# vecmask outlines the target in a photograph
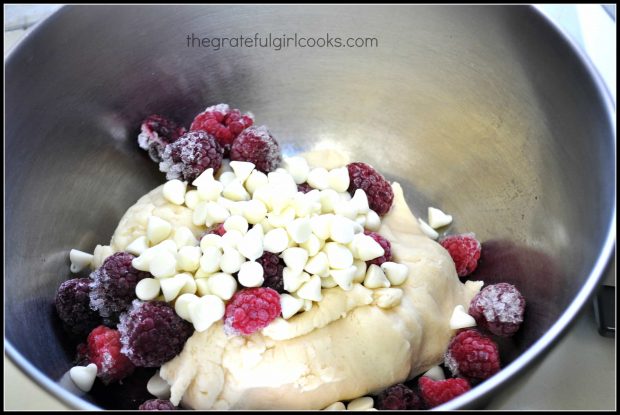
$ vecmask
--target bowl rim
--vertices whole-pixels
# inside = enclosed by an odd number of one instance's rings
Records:
[[[549,328],[547,332],[507,366],[495,375],[464,394],[434,409],[438,411],[465,408],[481,401],[510,380],[515,379],[535,363],[539,361],[565,336],[578,314],[593,294],[600,281],[614,251],[616,236],[616,186],[614,185],[613,205],[603,245],[583,285],[576,296],[554,324]],[[590,76],[594,88],[605,108],[607,117],[612,128],[612,143],[615,148],[617,142],[616,125],[614,116],[616,108],[610,93],[600,74],[588,56],[572,39],[564,29],[533,5],[523,5],[530,11],[533,18],[542,19],[550,31],[555,31],[578,59]],[[91,403],[61,386],[28,361],[4,335],[5,355],[28,377],[50,394],[73,409],[99,410],[104,409]],[[74,9],[63,4],[58,10],[36,24],[31,29],[5,56],[5,66],[9,63],[28,38],[56,20],[69,9]],[[612,178],[616,182],[616,173]]]

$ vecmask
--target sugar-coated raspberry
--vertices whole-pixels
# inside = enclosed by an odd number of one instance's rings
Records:
[[[159,301],[143,302],[139,300],[134,300],[129,310],[121,315],[118,327],[121,334],[122,350],[136,366],[145,367],[157,367],[171,359],[181,352],[187,340],[193,333],[193,326],[178,316],[172,306],[165,302]]]
[[[402,384],[397,384],[390,387],[381,392],[377,397],[375,407],[380,410],[413,410],[424,409],[423,401],[417,393],[407,386],[401,383]]]
[[[252,126],[242,131],[239,135],[233,142],[230,154],[231,161],[247,161],[255,164],[256,168],[264,173],[274,171],[282,161],[280,146],[265,126]]]
[[[384,250],[384,255],[369,261],[366,261],[368,265],[374,264],[379,266],[385,262],[391,261],[392,257],[391,249],[391,245],[389,241],[378,233],[369,231],[364,229],[364,233],[374,239]]]
[[[464,233],[466,234],[450,235],[442,239],[440,243],[450,254],[455,264],[458,277],[464,277],[469,275],[476,269],[481,253],[481,244],[476,238],[474,233]]]
[[[500,370],[500,362],[498,348],[494,341],[475,330],[470,329],[459,332],[451,341],[445,356],[445,363],[454,376],[458,376],[466,378],[471,381],[481,381],[488,378]]]
[[[185,133],[186,129],[175,122],[165,117],[153,113],[142,122],[141,128],[141,132],[138,137],[138,143],[141,148],[147,151],[151,159],[156,162],[161,161],[161,156],[166,145],[172,143]]]
[[[97,367],[97,375],[105,385],[122,379],[128,376],[133,372],[135,368],[131,361],[121,351],[120,333],[116,330],[107,327],[102,325],[94,329],[89,335],[87,340],[88,348],[88,359],[90,363],[94,363]]]
[[[468,313],[476,320],[478,327],[485,329],[498,336],[507,337],[514,335],[518,330],[522,322],[526,303],[524,298],[514,285],[506,283],[498,283],[484,288],[473,298],[470,304]]]
[[[228,155],[234,139],[246,128],[251,127],[254,121],[251,114],[243,114],[237,109],[232,109],[226,104],[218,104],[207,108],[195,117],[190,128],[191,131],[202,130],[214,136],[224,150],[224,154]]]
[[[148,411],[163,411],[174,410],[178,409],[168,400],[156,399],[153,399],[146,401],[139,406],[139,410]]]
[[[306,182],[299,184],[297,186],[299,192],[306,193],[307,193],[314,189]]]
[[[132,261],[135,257],[131,254],[126,252],[117,252],[105,259],[101,267],[91,273],[90,292],[90,306],[93,310],[97,310],[106,323],[116,322],[121,312],[125,311],[136,297],[135,292],[135,287],[140,280],[152,276],[147,272],[136,270],[132,265]]]
[[[454,378],[436,381],[426,376],[422,376],[419,380],[418,383],[421,396],[428,408],[432,408],[447,402],[468,391],[471,387],[469,383],[466,379],[458,378]]]
[[[282,259],[278,255],[268,252],[264,252],[262,256],[255,261],[260,263],[263,269],[263,273],[264,281],[262,286],[265,287],[271,288],[279,293],[284,293],[283,272],[285,265]]]
[[[394,194],[391,185],[381,174],[368,164],[360,162],[355,162],[347,165],[349,174],[350,184],[348,189],[349,193],[354,194],[355,190],[360,189],[364,190],[367,196],[370,208],[375,211],[378,215],[385,215],[389,210],[393,202]]]
[[[90,331],[102,322],[98,313],[90,308],[89,286],[90,278],[77,278],[63,282],[58,289],[55,300],[55,304],[58,315],[62,322],[65,329],[73,335],[81,337],[87,335]]]
[[[279,316],[281,312],[280,297],[276,291],[270,288],[259,287],[243,289],[235,293],[229,302],[226,306],[224,318],[225,326],[225,331],[229,334],[236,334],[249,335],[265,327],[272,321]]]
[[[186,133],[174,142],[166,146],[162,154],[162,159],[159,165],[160,171],[165,172],[167,180],[178,179],[191,182],[207,169],[212,167],[215,172],[221,167],[223,156],[223,149],[218,143],[214,136],[204,131],[191,131]]]

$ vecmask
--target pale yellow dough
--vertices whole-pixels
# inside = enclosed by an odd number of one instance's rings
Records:
[[[201,333],[195,333],[187,342],[181,354],[162,366],[160,376],[172,385],[171,401],[186,408],[201,409],[321,409],[335,402],[367,395],[417,375],[441,362],[449,341],[455,332],[449,328],[449,320],[456,304],[467,307],[471,299],[481,288],[482,282],[460,282],[449,254],[437,243],[424,235],[404,199],[401,185],[392,183],[395,196],[392,210],[383,218],[380,233],[391,241],[394,260],[409,266],[409,279],[400,287],[405,291],[400,305],[386,310],[372,304],[372,291],[358,284],[349,293],[337,287],[323,290],[324,298],[311,309],[288,320],[278,319],[260,332],[248,337],[227,336],[220,321]],[[112,239],[111,245],[115,251],[121,250],[135,238],[145,234],[148,214],[154,214],[172,222],[174,226],[189,226],[198,238],[202,230],[192,225],[190,209],[172,205],[164,200],[160,186],[139,200],[124,216]],[[335,167],[345,165],[348,161],[344,155],[331,151],[322,151],[304,155],[312,166]]]

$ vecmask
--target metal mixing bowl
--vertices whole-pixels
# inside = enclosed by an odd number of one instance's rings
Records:
[[[591,295],[612,250],[615,233],[615,140],[614,107],[587,60],[547,21],[531,7],[377,6],[119,6],[66,7],[38,26],[6,60],[6,205],[5,344],[9,356],[31,377],[73,408],[122,407],[122,390],[106,395],[100,389],[78,398],[56,382],[70,368],[73,352],[51,307],[56,288],[69,277],[68,252],[72,247],[91,252],[97,243],[107,243],[122,214],[137,198],[165,180],[136,143],[139,123],[147,114],[163,113],[189,124],[194,114],[212,104],[223,102],[254,112],[259,123],[268,125],[287,155],[319,146],[341,149],[375,166],[389,178],[402,183],[413,212],[425,218],[427,206],[437,206],[456,217],[450,232],[474,231],[483,243],[483,259],[473,278],[517,284],[528,301],[525,324],[516,336],[501,344],[504,370],[470,392],[444,405],[443,409],[480,407],[523,373],[553,346]],[[367,36],[379,38],[378,48],[291,48],[278,51],[264,48],[188,49],[186,36],[233,36],[271,33],[305,36]]]

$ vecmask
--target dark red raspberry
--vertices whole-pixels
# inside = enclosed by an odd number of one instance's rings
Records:
[[[62,322],[65,329],[73,335],[80,337],[86,336],[92,329],[102,323],[98,313],[90,308],[89,286],[90,278],[77,278],[63,282],[58,289],[55,300],[55,304],[58,315]]]
[[[133,373],[135,367],[132,363],[121,351],[120,333],[116,330],[103,326],[99,326],[90,333],[87,340],[88,346],[88,361],[97,365],[97,375],[105,385],[122,379]]]
[[[153,161],[157,162],[161,161],[161,156],[166,146],[175,141],[186,132],[186,129],[175,122],[165,117],[154,114],[146,118],[142,123],[141,128],[141,132],[138,137],[138,143],[141,148],[148,151],[149,156]]]
[[[439,242],[450,254],[455,264],[458,277],[464,277],[470,275],[477,267],[481,252],[481,244],[475,237],[475,233],[464,233],[466,234],[451,235],[444,238]]]
[[[477,323],[478,327],[485,329],[496,335],[504,337],[509,337],[515,334],[523,321],[523,317],[526,303],[524,298],[514,285],[506,283],[499,283],[494,285],[490,285],[482,289],[472,300],[470,304],[468,313],[473,316]]]
[[[218,104],[207,108],[195,117],[190,128],[191,131],[202,130],[214,136],[220,145],[224,150],[224,156],[228,155],[234,139],[246,128],[250,127],[254,122],[252,114],[243,114],[237,109],[232,109],[226,104]]]
[[[369,261],[366,261],[368,265],[374,264],[379,266],[385,262],[391,261],[392,257],[391,249],[391,245],[389,241],[378,233],[369,231],[365,229],[363,233],[371,237],[378,243],[379,243],[384,250],[384,255]]]
[[[284,293],[283,272],[285,265],[282,259],[280,259],[278,255],[268,252],[264,252],[262,256],[255,261],[260,263],[263,268],[264,281],[262,286],[265,287],[271,288],[279,293]]]
[[[349,174],[350,184],[348,190],[352,196],[357,189],[362,189],[366,194],[370,208],[375,211],[378,215],[385,215],[389,210],[393,202],[394,194],[390,183],[378,172],[368,164],[360,162],[355,162],[347,165]]]
[[[168,400],[156,399],[153,399],[146,401],[139,406],[139,410],[148,411],[161,411],[174,410],[178,409]]]
[[[229,302],[226,306],[224,318],[225,324],[225,331],[229,334],[236,334],[249,335],[265,327],[281,314],[280,296],[274,289],[261,287],[243,289],[235,293]]]
[[[460,378],[454,378],[436,381],[426,376],[422,376],[419,380],[418,383],[421,396],[428,408],[432,408],[447,402],[471,389],[469,382],[467,380]]]
[[[155,301],[143,302],[135,299],[129,310],[121,315],[118,327],[121,334],[122,350],[136,366],[145,367],[157,367],[171,359],[181,352],[187,339],[193,334],[193,326],[178,316],[170,305],[161,301]]]
[[[445,363],[454,376],[458,376],[466,378],[471,381],[481,381],[488,378],[500,370],[499,352],[496,343],[491,339],[481,334],[475,330],[472,329],[459,332],[451,341],[445,356]]]
[[[223,150],[216,140],[215,137],[204,131],[190,131],[182,136],[174,142],[166,146],[162,154],[162,159],[159,165],[160,171],[165,172],[168,180],[176,179],[185,180],[191,182],[207,169],[212,167],[215,172],[221,167],[223,156]]]
[[[415,410],[424,409],[424,405],[422,400],[419,395],[410,388],[401,383],[402,384],[397,384],[390,387],[381,392],[377,397],[375,407],[380,410]]]
[[[79,343],[76,349],[76,356],[74,360],[75,365],[78,366],[87,366],[90,362],[88,354],[88,344],[86,343]]]
[[[226,230],[223,223],[221,223],[215,226],[211,229],[207,231],[207,234],[216,234],[220,236],[223,236],[226,232]]]
[[[100,316],[104,318],[104,323],[109,324],[118,321],[118,316],[129,307],[132,301],[136,298],[135,291],[135,287],[140,280],[151,276],[150,273],[137,270],[132,265],[132,260],[136,257],[126,252],[118,252],[106,258],[100,268],[91,273],[90,292],[90,306],[93,310],[97,310]]]
[[[270,172],[276,169],[282,160],[280,146],[265,126],[253,126],[244,130],[233,142],[230,154],[231,161],[246,161],[255,164],[256,168],[264,173]]]
[[[299,184],[297,186],[299,192],[307,193],[314,189],[306,182]]]

